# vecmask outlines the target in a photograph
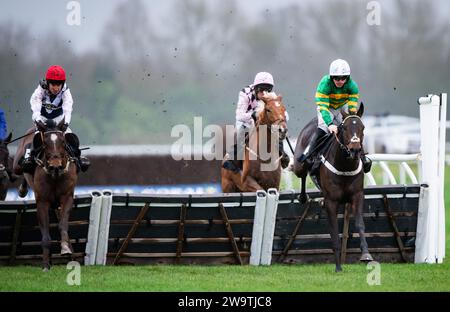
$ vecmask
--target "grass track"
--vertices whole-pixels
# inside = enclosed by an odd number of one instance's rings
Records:
[[[369,286],[366,281],[369,271],[364,264],[343,265],[344,272],[338,274],[334,274],[334,265],[328,264],[306,265],[275,265],[268,267],[236,266],[173,266],[169,265],[105,267],[81,267],[81,286],[69,286],[66,281],[67,275],[70,271],[64,266],[55,266],[45,275],[39,268],[27,266],[7,267],[0,267],[0,291],[157,291],[161,292],[184,291],[256,291],[260,292],[273,291],[287,291],[291,292],[306,291],[450,291],[450,167],[447,165],[445,186],[446,200],[446,258],[443,264],[439,265],[415,264],[381,264],[381,286]]]

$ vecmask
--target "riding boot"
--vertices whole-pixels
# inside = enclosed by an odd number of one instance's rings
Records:
[[[361,153],[361,158],[363,165],[363,169],[364,173],[366,173],[370,172],[372,164],[372,160],[366,156],[366,152],[365,154],[364,149],[363,147]]]
[[[68,144],[68,146],[67,150],[70,156],[76,160],[77,172],[79,171],[86,172],[90,166],[90,162],[88,158],[81,156],[81,151],[79,148],[78,143],[77,145],[73,144]]]
[[[90,166],[90,162],[89,159],[83,156],[81,156],[81,150],[77,147],[71,147],[74,149],[75,153],[75,155],[74,155],[76,159],[78,164],[77,165],[81,172],[86,172]]]
[[[298,162],[302,163],[306,161],[307,165],[308,168],[312,167],[313,161],[310,156],[312,152],[314,152],[317,146],[317,144],[324,135],[326,135],[326,132],[319,128],[318,128],[314,134],[313,134],[309,144],[308,145],[305,149],[303,153],[297,160]]]
[[[279,155],[282,156],[280,161],[281,165],[282,168],[284,169],[288,167],[290,160],[289,156],[285,153],[284,148],[283,141],[280,140],[279,143]]]
[[[36,166],[35,159],[34,161],[35,154],[34,150],[32,146],[28,147],[27,147],[24,155],[22,161],[21,166],[24,173],[34,174],[33,173],[34,171]]]
[[[229,159],[225,160],[225,161],[222,166],[225,169],[230,170],[236,173],[240,171],[240,170],[239,166],[235,163],[237,158],[237,144],[234,144],[231,151],[225,156],[229,158]],[[230,155],[233,155],[233,157],[234,158],[230,159]]]

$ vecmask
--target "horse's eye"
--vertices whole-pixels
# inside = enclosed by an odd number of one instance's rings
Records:
[[[266,112],[270,113],[272,111],[270,109],[266,109]]]

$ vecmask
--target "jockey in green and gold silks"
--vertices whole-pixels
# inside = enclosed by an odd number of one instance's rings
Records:
[[[325,75],[321,80],[317,88],[315,96],[315,100],[322,118],[327,126],[333,123],[333,117],[330,113],[330,108],[334,110],[342,109],[346,104],[350,113],[356,113],[357,109],[357,103],[359,96],[359,90],[356,82],[349,77],[346,82],[341,88],[337,88],[329,75]]]
[[[301,156],[297,159],[300,163],[309,160],[309,166],[313,165],[309,156],[313,153],[317,146],[317,144],[323,136],[329,133],[333,133],[337,134],[338,129],[337,127],[342,121],[341,109],[350,114],[356,114],[358,106],[359,90],[357,83],[350,77],[350,66],[345,60],[337,59],[330,64],[329,75],[325,75],[318,84],[315,96],[315,100],[317,107],[318,130],[313,135],[308,145]],[[363,162],[365,172],[370,172],[371,162],[365,155],[363,151],[361,158]]]

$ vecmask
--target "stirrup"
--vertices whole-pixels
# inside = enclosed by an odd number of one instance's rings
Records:
[[[85,157],[80,157],[79,160],[80,165],[80,169],[82,172],[86,172],[90,166],[91,164],[89,160]]]

